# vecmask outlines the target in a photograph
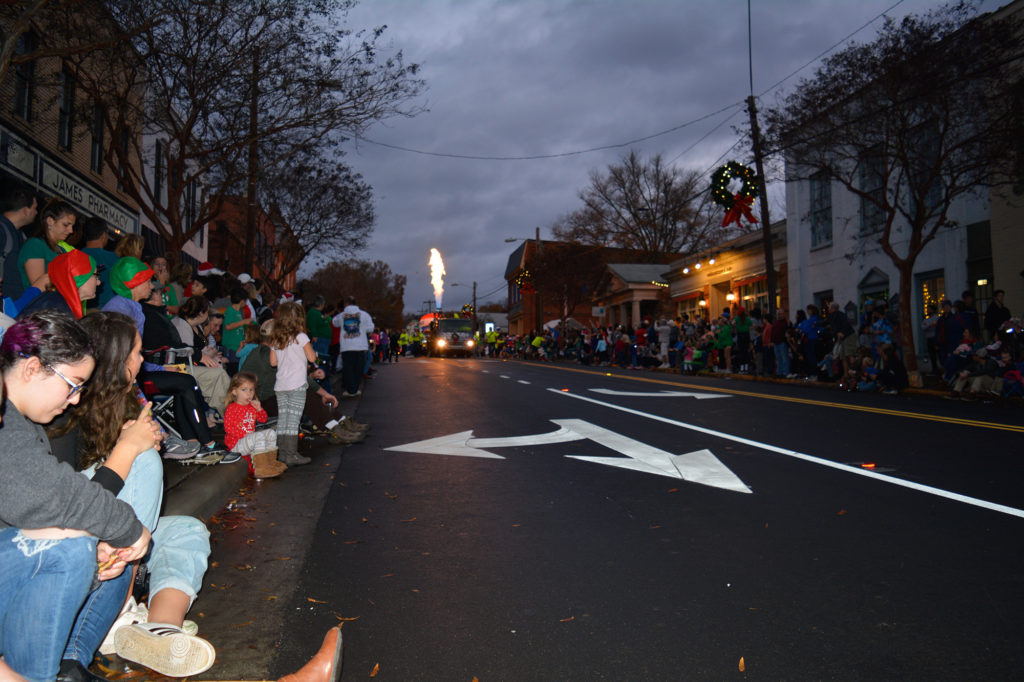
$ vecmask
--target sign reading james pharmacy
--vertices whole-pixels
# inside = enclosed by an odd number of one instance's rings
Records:
[[[20,138],[1,125],[2,143],[0,147],[0,164],[4,169],[32,182],[49,194],[59,196],[83,210],[86,214],[98,216],[123,232],[139,233],[140,223],[138,214],[125,205],[107,196],[98,188],[77,173],[59,166],[48,158],[42,151]]]

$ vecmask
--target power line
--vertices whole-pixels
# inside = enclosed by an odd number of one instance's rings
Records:
[[[728,105],[716,111],[656,133],[624,142],[561,153],[519,156],[497,156],[471,155],[428,151],[380,142],[357,134],[355,138],[378,146],[422,155],[449,158],[473,160],[508,161],[539,160],[575,156],[594,152],[627,147],[642,142],[669,134],[713,117],[735,107],[742,106],[741,102]]]

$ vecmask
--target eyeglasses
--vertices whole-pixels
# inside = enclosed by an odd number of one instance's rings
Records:
[[[51,365],[45,365],[47,368],[67,383],[70,389],[66,399],[69,400],[82,390],[86,384],[76,384]]]

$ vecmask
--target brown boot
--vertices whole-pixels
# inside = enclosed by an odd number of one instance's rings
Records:
[[[341,628],[336,626],[331,628],[326,635],[319,651],[308,663],[295,673],[280,678],[279,682],[336,682],[340,675],[342,659],[342,637]]]
[[[258,479],[271,478],[280,475],[287,467],[277,461],[277,450],[271,450],[252,454],[254,473],[254,477]]]

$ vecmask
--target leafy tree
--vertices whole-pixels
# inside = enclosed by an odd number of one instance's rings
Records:
[[[956,224],[949,211],[958,200],[984,192],[1007,177],[1005,163],[1012,157],[1004,152],[1016,125],[1011,107],[1014,78],[1004,67],[1019,51],[1019,31],[1005,20],[972,19],[973,7],[960,3],[898,21],[888,19],[873,42],[852,46],[826,59],[811,79],[804,80],[767,115],[771,144],[786,152],[788,180],[800,180],[814,176],[838,183],[858,198],[861,206],[860,242],[877,244],[898,269],[903,356],[909,371],[917,370],[911,313],[913,270],[916,259],[941,230]]]
[[[83,89],[103,107],[110,141],[106,158],[127,191],[175,252],[208,222],[213,204],[196,196],[197,187],[208,186],[212,195],[245,190],[253,194],[258,183],[280,175],[296,156],[309,156],[311,148],[332,149],[373,122],[395,116],[414,115],[419,109],[408,102],[422,90],[417,64],[405,64],[402,54],[380,59],[377,44],[386,29],[354,32],[341,24],[353,0],[107,0],[113,17],[123,25],[139,25],[155,18],[134,40],[86,57],[95,68],[84,69]],[[154,134],[161,144],[144,148],[140,131]],[[147,159],[149,171],[141,174],[131,162],[135,159]],[[253,256],[247,242],[246,261]]]
[[[328,302],[341,302],[349,295],[354,296],[359,307],[370,314],[376,326],[382,328],[398,328],[403,322],[405,276],[393,273],[388,265],[382,261],[371,262],[356,260],[344,262],[333,262],[321,268],[309,278],[300,282],[299,287],[304,299],[308,300],[317,295],[323,295]]]
[[[605,173],[592,171],[589,186],[580,192],[583,207],[562,219],[552,229],[556,239],[584,244],[612,246],[638,250],[647,254],[649,262],[659,262],[666,254],[691,253],[708,245],[721,236],[722,228],[713,218],[707,206],[707,179],[694,171],[684,171],[664,163],[660,155],[644,161],[632,150],[620,163],[611,165]]]

